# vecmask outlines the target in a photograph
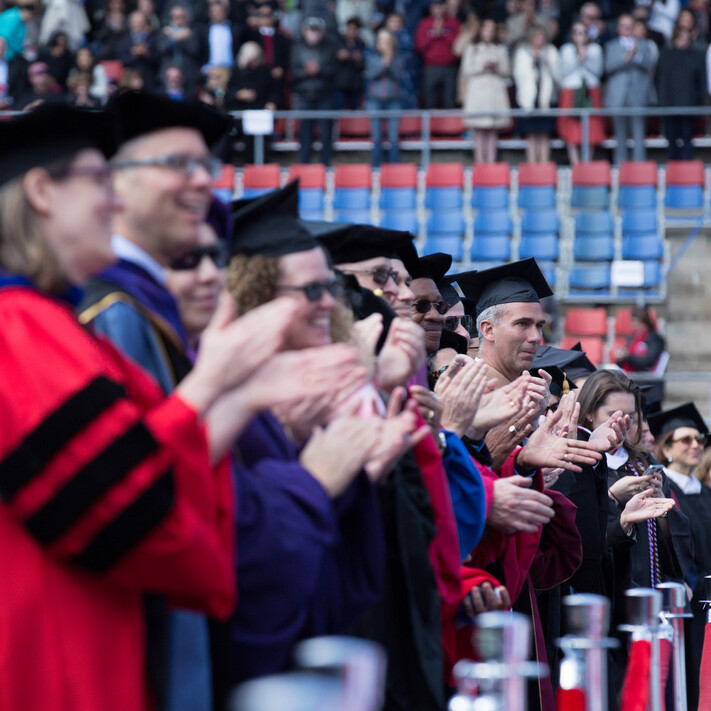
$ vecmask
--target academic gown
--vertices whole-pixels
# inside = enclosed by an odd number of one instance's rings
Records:
[[[294,645],[301,639],[328,634],[344,634],[379,597],[383,575],[384,541],[375,488],[363,471],[340,497],[331,500],[322,486],[298,461],[298,450],[287,437],[277,419],[266,413],[253,419],[239,439],[236,449],[235,479],[237,498],[237,571],[241,599],[230,625],[234,669],[233,682],[281,671],[289,666]]]
[[[144,591],[164,593],[176,604],[227,617],[233,608],[235,592],[232,544],[232,494],[226,463],[211,468],[206,434],[194,411],[178,397],[165,398],[153,380],[109,343],[78,326],[72,307],[18,280],[0,279],[0,367],[4,375],[0,382],[0,570],[4,582],[0,610],[0,708],[27,711],[126,711],[146,711],[153,707],[145,677],[145,622],[142,601]]]
[[[711,489],[702,485],[700,493],[696,494],[682,492],[675,482],[670,481],[671,494],[690,522],[694,551],[694,566],[696,575],[687,576],[687,583],[693,588],[693,596],[690,606],[694,617],[685,624],[686,659],[689,708],[696,708],[699,690],[699,673],[705,628],[706,614],[700,601],[706,598],[704,576],[711,574]]]

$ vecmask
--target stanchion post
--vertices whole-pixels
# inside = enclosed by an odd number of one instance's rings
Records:
[[[669,621],[673,629],[672,666],[673,692],[674,711],[687,711],[686,665],[685,656],[684,619],[693,617],[693,615],[685,612],[686,606],[686,589],[682,583],[668,582],[657,585],[657,589],[662,593],[662,617]]]

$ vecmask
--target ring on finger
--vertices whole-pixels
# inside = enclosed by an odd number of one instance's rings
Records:
[[[508,428],[508,432],[512,434],[514,434],[518,432],[517,428],[516,428],[515,424],[513,424]]]
[[[433,409],[429,409],[426,420],[427,424],[431,424],[434,418],[435,413]]]

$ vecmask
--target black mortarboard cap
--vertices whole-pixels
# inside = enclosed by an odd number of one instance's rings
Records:
[[[380,228],[363,224],[346,225],[346,229],[325,231],[317,236],[322,245],[330,254],[334,264],[355,263],[378,257],[390,257],[396,254],[399,256],[399,249],[408,245],[412,246],[413,235],[407,232]]]
[[[578,388],[565,370],[555,365],[548,365],[545,367],[538,366],[531,368],[529,372],[535,377],[540,377],[538,370],[544,370],[552,377],[552,381],[550,385],[550,393],[560,398],[569,391]]]
[[[442,297],[449,305],[451,307],[459,303],[462,299],[458,292],[453,285],[445,280],[437,284],[437,287]]]
[[[107,105],[107,110],[115,116],[118,122],[119,142],[123,143],[143,135],[168,128],[184,127],[196,129],[201,133],[208,147],[212,148],[226,133],[231,125],[228,116],[214,108],[196,100],[188,101],[175,101],[164,95],[148,92],[131,90],[117,93],[112,96]]]
[[[557,366],[563,370],[569,380],[576,380],[581,377],[586,377],[597,370],[583,351],[575,349],[562,349],[551,346],[545,345],[539,348],[532,362],[532,368],[543,368],[547,370],[549,366]]]
[[[457,282],[465,295],[477,301],[476,312],[477,316],[486,309],[495,305],[511,303],[534,303],[545,297],[553,295],[552,291],[534,258],[524,260],[472,273],[468,276],[461,275]]]
[[[414,271],[411,275],[413,279],[422,278],[431,278],[436,284],[440,283],[451,266],[452,260],[452,255],[439,252],[421,257],[417,260],[417,264],[413,267]]]
[[[92,148],[99,149],[108,159],[116,149],[115,123],[105,111],[91,111],[59,104],[47,103],[32,111],[0,122],[0,185],[22,175],[33,167],[47,166],[60,160],[75,155],[82,150]]]
[[[660,378],[649,382],[640,383],[639,385],[642,396],[642,409],[646,420],[651,415],[661,411],[661,406],[664,396],[664,380]]]
[[[689,402],[675,408],[662,412],[653,414],[648,417],[648,422],[652,435],[658,440],[666,434],[676,429],[683,427],[694,428],[704,435],[708,435],[708,429],[704,421],[699,412],[693,403]]]
[[[306,251],[318,247],[320,243],[298,218],[298,180],[294,180],[284,187],[253,199],[234,202],[233,218],[234,222],[232,246],[232,254],[259,255],[275,257]]]
[[[383,329],[376,345],[375,353],[379,353],[384,343],[391,324],[398,317],[396,313],[383,299],[376,296],[372,291],[360,286],[354,275],[343,275],[345,289],[343,299],[351,309],[356,320],[362,320],[374,313],[380,313],[383,318]]]
[[[462,301],[465,305],[465,313],[472,313],[471,308],[471,299],[466,298],[466,294],[460,285],[460,288],[465,295],[464,299],[460,294],[452,285],[456,283],[458,286],[460,277],[465,281],[478,271],[476,270],[471,271],[446,275],[437,285],[443,299],[447,301],[451,306]],[[468,305],[471,311],[466,311]]]

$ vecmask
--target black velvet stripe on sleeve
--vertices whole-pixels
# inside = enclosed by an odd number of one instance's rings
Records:
[[[66,444],[70,440],[117,401],[126,395],[122,387],[101,375],[68,399],[46,417],[0,464],[0,495],[5,501],[9,501],[42,472],[49,462]]]
[[[172,469],[169,468],[147,489],[95,536],[82,553],[74,557],[73,562],[81,567],[96,573],[105,572],[118,562],[158,526],[171,510],[175,495]]]
[[[89,508],[116,485],[121,483],[131,472],[137,466],[158,449],[158,444],[146,427],[142,422],[138,422],[111,443],[66,483],[39,509],[25,520],[24,524],[31,534],[42,544],[47,545],[63,534],[86,513]]]

